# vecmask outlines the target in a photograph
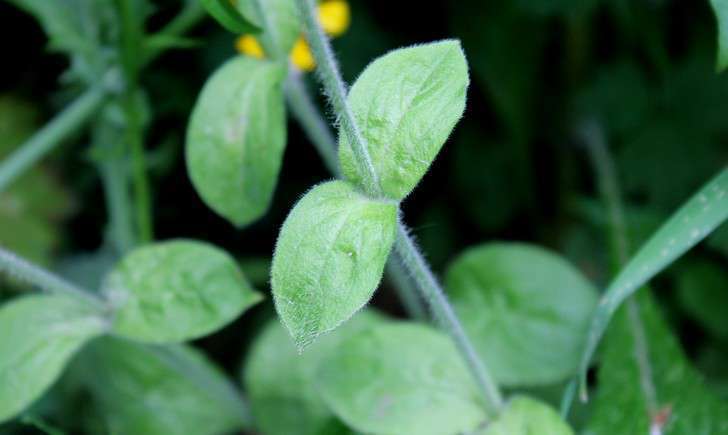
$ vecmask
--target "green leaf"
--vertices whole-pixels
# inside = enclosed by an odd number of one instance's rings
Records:
[[[136,340],[147,342],[179,342],[204,336],[222,327],[240,315],[243,311],[261,300],[261,296],[252,289],[234,261],[228,254],[209,244],[188,240],[174,240],[150,245],[138,248],[123,258],[106,278],[103,285],[103,290],[113,306],[117,307],[113,329],[116,334]]]
[[[302,28],[297,8],[294,0],[237,0],[237,10],[250,21],[256,23],[262,30],[261,38],[265,48],[273,49],[277,52],[272,54],[272,58],[286,61],[295,42],[301,36]],[[273,47],[265,46],[272,43]]]
[[[650,279],[709,234],[728,217],[728,169],[723,169],[715,178],[711,180],[681,207],[641,248],[611,283],[602,297],[593,318],[584,352],[580,363],[581,387],[582,398],[586,395],[585,375],[592,355],[611,317],[623,301],[632,294]]]
[[[300,351],[314,341],[319,335],[332,330],[348,319],[368,302],[380,282],[385,264],[395,238],[398,208],[395,204],[370,199],[357,192],[348,182],[332,181],[315,186],[296,204],[284,223],[279,235],[272,265],[271,284],[277,312]]]
[[[710,2],[716,16],[718,28],[718,43],[717,66],[718,70],[721,71],[728,67],[728,0],[711,0]]]
[[[514,3],[525,12],[544,16],[576,14],[585,14],[591,10],[595,5],[599,3],[599,0],[516,0]]]
[[[339,433],[349,433],[324,403],[317,390],[314,381],[314,376],[321,360],[337,350],[341,341],[368,327],[385,322],[384,318],[372,311],[361,311],[342,327],[320,339],[303,354],[299,354],[282,325],[276,320],[271,320],[256,340],[250,352],[244,372],[244,383],[250,398],[251,406],[258,430],[268,435],[288,435],[294,433],[301,435],[315,435]]]
[[[252,22],[240,13],[234,5],[235,1],[227,0],[200,0],[202,5],[213,18],[223,27],[229,31],[235,33],[255,33],[260,30],[258,25]]]
[[[518,396],[511,399],[497,419],[493,422],[488,424],[486,430],[477,433],[481,435],[528,435],[537,434],[560,435],[573,435],[573,430],[562,419],[557,412],[547,405],[534,399],[524,396]]]
[[[228,385],[228,381],[220,370],[200,352],[191,347],[182,345],[168,345],[164,349],[136,344],[122,339],[106,338],[95,343],[83,354],[87,372],[90,389],[106,421],[108,432],[117,434],[158,435],[176,434],[183,435],[216,435],[242,428],[246,422],[242,419],[245,410],[235,406],[239,401],[228,399],[229,394],[218,394],[217,385]]]
[[[257,219],[267,211],[276,185],[286,140],[286,126],[282,84],[285,73],[284,65],[246,57],[239,56],[224,64],[207,82],[200,95],[193,111],[187,132],[186,157],[188,171],[193,184],[205,203],[217,213],[238,226],[246,225]]]
[[[597,379],[598,386],[594,402],[589,434],[597,435],[628,434],[659,434],[666,435],[689,434],[705,434],[718,435],[728,433],[728,405],[718,400],[704,385],[700,375],[689,364],[679,345],[659,313],[648,290],[643,290],[630,299],[617,313],[607,332]],[[661,418],[665,420],[663,424],[659,424]]]
[[[73,299],[61,296],[35,295],[19,298],[5,304],[0,310],[0,403],[0,422],[5,421],[15,416],[42,395],[58,378],[68,362],[82,345],[92,338],[105,332],[108,328],[107,322],[87,306]]]
[[[559,256],[537,246],[518,243],[489,243],[468,250],[457,259],[447,271],[445,283],[455,309],[484,361],[500,384],[511,386],[543,385],[563,380],[575,374],[589,321],[597,300],[597,291],[576,268]]]
[[[426,172],[464,111],[469,80],[467,63],[459,42],[455,40],[444,41],[395,50],[377,59],[367,67],[351,88],[348,101],[354,116],[369,146],[369,152],[384,195],[395,200],[400,200],[410,193]],[[348,135],[341,131],[339,157],[344,175],[356,184],[361,185],[364,177],[359,173]]]
[[[677,288],[680,305],[689,315],[700,323],[711,333],[720,338],[728,339],[728,317],[725,310],[728,305],[728,274],[725,269],[717,264],[706,261],[695,261],[688,264],[677,273]]]
[[[452,341],[445,335],[427,326],[413,323],[391,323],[370,328],[347,339],[319,365],[317,378],[321,394],[328,406],[344,421],[354,429],[371,434],[408,434],[429,435],[452,434],[471,431],[485,421],[486,416],[473,380]]]

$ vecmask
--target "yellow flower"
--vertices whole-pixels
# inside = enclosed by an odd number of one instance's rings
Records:
[[[250,35],[241,35],[236,41],[235,45],[238,52],[256,58],[260,59],[264,58],[265,54],[263,49],[260,43],[254,36]]]
[[[319,20],[322,27],[325,32],[332,37],[337,37],[344,33],[348,28],[350,24],[350,11],[349,6],[346,0],[325,0],[319,4],[318,10]],[[291,63],[303,71],[312,71],[316,66],[315,61],[308,44],[303,37],[299,37],[291,49],[290,58]],[[265,58],[265,53],[259,41],[253,35],[242,35],[236,41],[235,45],[238,52],[252,57],[259,58]]]
[[[324,31],[329,35],[333,37],[341,36],[348,28],[350,23],[350,10],[347,1],[343,0],[328,0],[321,3],[318,8],[319,21]]]

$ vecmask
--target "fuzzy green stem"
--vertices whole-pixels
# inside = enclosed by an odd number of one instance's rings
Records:
[[[9,251],[0,246],[0,271],[10,277],[35,286],[47,292],[65,295],[84,301],[88,303],[102,311],[106,309],[106,305],[100,297],[81,288],[69,282]]]
[[[12,154],[0,164],[0,191],[2,191],[28,169],[45,156],[66,139],[81,128],[96,112],[105,100],[105,91],[103,87],[99,86],[89,89],[23,144]]]
[[[134,102],[133,94],[125,97],[123,103],[126,119],[126,139],[131,152],[132,164],[132,175],[133,179],[136,220],[138,231],[138,241],[141,243],[147,243],[153,240],[153,228],[150,191],[145,153],[143,139],[143,129],[138,111],[138,107]]]
[[[418,284],[419,289],[444,329],[448,331],[482,391],[487,406],[496,412],[502,408],[503,400],[497,385],[480,359],[441,287],[421,253],[410,236],[404,224],[399,222],[395,248],[409,273]],[[303,18],[304,28],[315,58],[320,79],[344,130],[348,135],[367,193],[371,196],[376,197],[381,195],[381,190],[376,173],[368,153],[368,145],[358,126],[346,99],[346,89],[328,40],[318,22],[316,16],[316,8],[313,0],[296,0],[300,13]]]
[[[330,100],[334,110],[338,117],[342,129],[346,132],[361,175],[366,193],[373,197],[381,197],[381,187],[368,150],[367,142],[355,120],[353,113],[346,100],[347,94],[346,87],[342,79],[328,39],[318,22],[314,0],[297,0],[305,31],[314,56],[317,61],[317,70],[327,96]]]

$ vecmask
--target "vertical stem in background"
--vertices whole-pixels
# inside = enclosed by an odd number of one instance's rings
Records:
[[[448,331],[482,391],[487,406],[494,411],[500,410],[504,404],[501,394],[496,384],[476,352],[440,285],[423,256],[419,251],[404,225],[399,222],[395,248],[401,257],[404,266],[418,284],[421,292],[444,329]],[[346,90],[328,40],[318,22],[315,14],[316,8],[312,0],[297,0],[307,36],[318,65],[317,69],[326,92],[341,123],[341,127],[348,135],[368,194],[376,197],[382,193],[373,165],[369,156],[367,143],[358,126],[346,99]]]
[[[64,140],[77,131],[89,120],[103,103],[106,95],[102,85],[89,89],[40,130],[24,143],[0,164],[0,192],[4,189],[25,171],[46,155]]]
[[[134,93],[124,97],[123,105],[126,117],[126,141],[130,149],[132,161],[132,167],[134,191],[134,198],[136,221],[140,243],[149,243],[153,238],[153,230],[150,191],[147,173],[147,169],[143,139],[143,127],[141,122],[139,110],[139,105],[135,103]]]

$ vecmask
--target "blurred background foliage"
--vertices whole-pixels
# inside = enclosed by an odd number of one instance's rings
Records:
[[[606,219],[580,132],[586,124],[596,125],[613,153],[624,197],[632,246],[636,247],[687,198],[728,161],[728,73],[716,73],[716,22],[707,0],[470,0],[415,2],[351,0],[352,24],[348,32],[333,42],[346,79],[351,83],[370,60],[395,47],[444,38],[460,38],[470,63],[472,80],[466,113],[416,193],[403,204],[407,219],[438,273],[464,248],[493,239],[531,241],[564,253],[601,287],[609,278],[605,232]],[[293,202],[311,185],[330,177],[298,126],[289,122],[288,146],[272,208],[262,220],[240,232],[208,209],[196,195],[187,176],[182,152],[185,128],[191,107],[206,78],[226,59],[234,55],[234,37],[207,18],[192,30],[182,49],[166,52],[139,76],[147,95],[141,103],[149,126],[146,136],[156,239],[186,237],[210,241],[237,256],[257,288],[267,290],[267,268],[279,227]],[[93,137],[83,135],[66,144],[0,195],[0,244],[93,287],[114,258],[103,246],[108,220],[102,185],[94,161]],[[69,101],[76,83],[94,79],[94,62],[76,59],[70,67],[65,57],[51,51],[42,27],[31,17],[4,0],[0,4],[0,27],[5,42],[0,77],[0,158],[4,157]],[[728,400],[728,227],[724,227],[655,281],[656,299],[688,355],[717,394]],[[196,343],[226,370],[236,374],[242,357],[273,311],[268,301],[220,332]],[[95,412],[86,406],[62,406],[63,398],[83,393],[72,371],[36,408],[88,416],[88,420],[73,418],[80,427],[94,427]],[[157,0],[148,11],[148,29],[158,29],[178,11],[180,1]],[[378,292],[374,305],[395,315],[403,313],[391,291]],[[4,283],[0,300],[14,295],[13,283]],[[97,23],[100,42],[104,40],[103,24]]]

